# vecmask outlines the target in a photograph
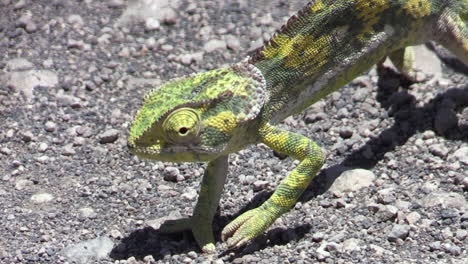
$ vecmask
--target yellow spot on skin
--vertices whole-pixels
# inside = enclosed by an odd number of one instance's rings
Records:
[[[283,34],[278,34],[273,37],[272,41],[273,41],[278,45],[267,45],[262,51],[263,55],[268,59],[274,58],[276,56],[281,52],[281,50],[285,48],[285,45],[287,45],[290,39],[287,35]]]
[[[378,23],[381,17],[382,12],[389,8],[389,4],[387,0],[355,0],[355,6],[358,13],[357,16],[362,22],[364,26],[363,32],[358,35],[358,39],[362,40],[366,40],[368,36],[374,33],[373,26]]]
[[[309,146],[309,140],[304,138],[300,141],[300,142],[298,146],[297,147],[297,152],[301,154],[296,157],[300,160],[302,160],[306,158],[308,154],[308,152],[307,150]]]
[[[306,188],[309,184],[308,177],[310,177],[309,175],[305,174],[301,174],[297,171],[293,171],[289,174],[291,175],[285,182],[288,186],[294,189],[298,190],[302,190]],[[303,161],[304,163],[300,165],[303,166],[312,166],[314,165],[309,163],[311,162]]]
[[[232,112],[228,111],[225,111],[221,112],[216,115],[209,118],[204,121],[205,125],[215,128],[224,133],[230,135],[237,126],[237,119],[235,115]]]
[[[431,2],[428,0],[408,0],[403,7],[407,13],[415,18],[421,18],[429,15],[431,11]]]
[[[269,142],[277,148],[284,148],[286,145],[289,135],[287,132],[283,132],[279,133],[269,133],[265,135],[265,142]]]
[[[296,202],[298,200],[295,198],[287,198],[276,194],[272,195],[271,199],[273,202],[274,203],[280,205],[281,207],[288,208],[292,207]]]
[[[316,13],[322,11],[325,7],[325,6],[321,0],[316,1],[313,5],[312,4],[310,8],[312,12]]]
[[[149,147],[149,148],[153,150],[158,151],[162,149],[162,145],[159,143],[160,144],[155,144]]]
[[[283,59],[286,67],[293,68],[309,67],[305,71],[306,76],[314,73],[328,61],[328,58],[330,49],[331,35],[325,35],[318,38],[312,35],[305,35],[299,34],[293,37],[292,38],[284,34],[279,34],[273,39],[277,45],[270,45],[262,51],[265,57],[269,59],[278,56]]]

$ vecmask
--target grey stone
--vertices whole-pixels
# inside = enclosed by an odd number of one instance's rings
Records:
[[[31,198],[30,198],[33,203],[39,204],[43,203],[47,203],[53,200],[54,198],[54,196],[52,194],[44,192],[39,192],[41,193],[37,193],[31,196]]]
[[[223,50],[227,48],[227,45],[225,41],[216,39],[212,39],[205,43],[204,48],[203,46],[204,51],[208,52],[208,53],[212,52],[216,50]]]
[[[48,132],[52,132],[56,130],[56,125],[55,123],[51,121],[47,121],[45,124],[45,130]]]
[[[341,137],[345,139],[351,138],[353,134],[353,130],[349,127],[342,127],[339,132],[340,137]]]
[[[449,246],[445,248],[445,251],[450,254],[454,256],[460,256],[462,252],[462,250],[459,246],[451,244]]]
[[[382,204],[388,204],[392,203],[396,201],[396,199],[394,195],[395,189],[393,188],[387,188],[385,189],[379,190],[377,196],[377,202],[381,203]]]
[[[395,224],[392,229],[387,235],[388,240],[392,242],[396,242],[399,238],[400,239],[404,240],[409,234],[410,230],[410,226],[408,225]]]
[[[431,193],[430,193],[421,200],[421,205],[424,207],[428,207],[441,206],[444,208],[449,208],[466,209],[467,207],[467,202],[463,196],[457,193],[451,192],[433,192]]]
[[[38,86],[47,87],[55,87],[58,83],[58,76],[54,72],[47,70],[30,70],[28,71],[10,72],[0,77],[0,82],[4,82],[8,86],[9,86],[18,91],[22,92],[28,100],[31,100],[33,95],[33,88]]]
[[[424,131],[423,136],[423,137],[425,140],[434,138],[435,136],[435,135],[434,131],[430,130],[426,130],[428,131]]]
[[[135,1],[129,1],[127,6],[115,24],[120,27],[139,23],[143,22],[148,18],[153,18],[166,24],[175,24],[178,19],[177,11],[181,4],[181,1],[177,0],[162,0],[154,1],[140,0]],[[120,2],[115,7],[121,7]]]
[[[145,20],[145,28],[150,31],[156,30],[160,28],[160,23],[158,19],[151,17],[150,17]]]
[[[31,33],[36,32],[38,28],[37,24],[34,22],[33,21],[29,21],[25,26],[25,28],[26,32]]]
[[[122,233],[119,230],[113,229],[109,231],[109,235],[113,238],[118,239],[124,238],[123,237]]]
[[[21,138],[24,142],[28,142],[33,141],[35,137],[34,136],[32,132],[30,131],[24,131],[21,136],[23,137]]]
[[[147,263],[156,263],[156,262],[153,256],[151,255],[147,255],[149,256],[145,256],[143,259],[144,262]]]
[[[171,25],[176,24],[178,19],[178,17],[176,11],[172,8],[164,8],[160,10],[161,20],[164,24]]]
[[[434,144],[429,147],[429,151],[434,155],[442,158],[446,157],[449,151],[447,147],[446,147],[442,144]]]
[[[466,165],[468,165],[468,146],[464,145],[458,149],[451,154],[449,155],[448,160],[451,161],[457,161],[457,160]]]
[[[27,4],[25,0],[18,0],[14,6],[14,9],[17,10],[21,9],[27,6]]]
[[[440,251],[442,248],[441,243],[440,241],[436,241],[429,244],[429,246],[430,250],[433,251]]]
[[[408,214],[405,218],[406,222],[409,224],[413,225],[417,223],[421,218],[420,214],[417,212],[412,212]]]
[[[315,232],[317,233],[313,233],[312,237],[312,241],[316,242],[320,242],[324,239],[325,235],[323,232]]]
[[[346,240],[342,243],[342,249],[344,252],[348,252],[359,251],[361,248],[360,249],[359,244],[361,242],[359,239],[351,238]]]
[[[76,154],[76,152],[73,147],[73,146],[72,142],[71,144],[68,144],[63,147],[62,151],[62,155],[67,156],[72,156]]]
[[[366,88],[359,88],[361,89],[357,89],[355,93],[353,93],[352,97],[353,101],[358,102],[363,102],[369,95],[369,90]],[[370,85],[369,82],[368,78],[364,77],[359,80],[361,86],[370,87],[371,87],[371,83]]]
[[[336,180],[330,188],[330,192],[351,192],[356,191],[362,188],[370,186],[375,178],[375,175],[371,171],[363,169],[352,169],[343,172]]]
[[[468,235],[468,231],[467,230],[459,229],[458,231],[457,229],[455,236],[458,240],[462,241],[466,239]]]
[[[380,221],[382,221],[382,222],[391,220],[395,219],[396,216],[398,212],[398,208],[394,206],[390,205],[384,205],[386,206],[381,206],[376,214]]]
[[[254,183],[256,179],[254,176],[251,175],[245,176],[245,174],[243,178],[242,176],[241,183],[245,185],[249,185]]]
[[[18,179],[15,183],[15,189],[18,190],[23,190],[33,185],[33,182],[31,180],[23,179]]]
[[[24,58],[14,58],[16,59],[12,59],[6,62],[6,70],[9,71],[18,71],[31,70],[34,66],[34,64]]]
[[[125,4],[124,0],[111,0],[109,1],[108,1],[107,5],[109,6],[107,7],[113,8],[117,8],[125,6]]]
[[[195,53],[185,54],[181,55],[177,58],[181,63],[185,65],[189,65],[195,62],[196,63],[201,63],[203,59],[203,53],[201,52],[197,52]]]
[[[67,22],[71,24],[76,27],[80,27],[84,25],[83,19],[80,15],[74,14],[72,14],[67,17]]]
[[[83,49],[85,48],[85,44],[83,40],[68,39],[67,46],[70,49]]]
[[[317,255],[317,259],[320,261],[322,261],[331,256],[331,254],[327,251],[325,249],[327,245],[327,243],[323,242],[316,251]]]
[[[199,256],[198,255],[195,251],[191,251],[186,254],[192,259],[195,259]]]
[[[97,237],[97,238],[85,241],[69,246],[62,250],[62,254],[70,261],[80,263],[80,264],[91,263],[104,258],[108,256],[114,246],[114,244],[111,239],[105,236]]]
[[[90,207],[82,207],[84,208],[80,208],[79,211],[80,217],[85,218],[96,218],[97,215],[94,209]]]
[[[236,36],[231,35],[227,35],[225,39],[227,46],[227,48],[234,50],[240,50],[241,46],[241,44],[239,40]]]
[[[187,188],[181,196],[184,199],[190,201],[194,201],[196,199],[197,195],[197,191],[195,189],[191,188]]]
[[[178,181],[183,181],[184,179],[184,178],[180,173],[179,169],[176,167],[169,167],[171,166],[164,168],[163,174],[164,180],[169,181],[177,182]]]
[[[263,190],[268,187],[269,183],[270,182],[262,180],[258,180],[253,183],[253,190],[255,191],[259,191]]]
[[[119,135],[119,130],[115,129],[110,129],[108,130],[107,130],[99,136],[99,142],[102,144],[112,143],[116,141],[118,139]]]
[[[2,147],[1,149],[0,147],[0,153],[4,154],[5,155],[10,155],[12,153],[11,149],[10,149],[6,147]]]

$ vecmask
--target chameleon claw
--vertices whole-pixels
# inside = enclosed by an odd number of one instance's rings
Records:
[[[264,232],[274,221],[277,217],[273,215],[269,212],[265,210],[260,207],[246,212],[227,225],[222,232],[222,240],[226,241],[227,247],[231,249],[238,248],[246,244]]]
[[[227,245],[229,249],[236,249],[241,247],[247,244],[251,239],[246,238],[238,240],[230,239],[227,241]]]
[[[236,235],[238,236],[239,235],[238,231],[244,223],[250,219],[252,216],[253,212],[252,210],[246,212],[240,216],[238,217],[226,226],[223,230],[221,236],[222,241],[227,241],[229,245],[229,240],[232,240]]]

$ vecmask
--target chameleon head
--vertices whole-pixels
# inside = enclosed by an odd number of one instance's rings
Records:
[[[208,161],[227,153],[242,143],[242,134],[248,126],[248,121],[253,119],[258,115],[265,99],[265,82],[259,70],[245,61],[228,68],[218,69],[181,78],[173,79],[147,95],[141,108],[136,115],[130,130],[128,141],[128,146],[131,152],[142,158],[176,162],[191,161]]]

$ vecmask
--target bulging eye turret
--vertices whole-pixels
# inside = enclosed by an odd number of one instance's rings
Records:
[[[200,121],[198,113],[194,109],[190,108],[180,108],[171,113],[165,120],[162,125],[165,138],[170,142],[175,144],[192,143],[196,142],[199,135],[200,129]]]

